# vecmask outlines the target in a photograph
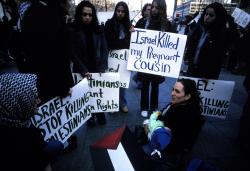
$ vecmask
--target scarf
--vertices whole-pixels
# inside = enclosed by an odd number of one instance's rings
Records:
[[[32,74],[9,73],[4,74],[0,75],[0,125],[3,125],[11,127],[28,127],[30,124],[30,117],[33,116],[36,110],[36,99],[38,96],[36,85],[36,79],[37,79],[36,75]]]

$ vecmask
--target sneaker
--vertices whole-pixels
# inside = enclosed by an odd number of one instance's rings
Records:
[[[144,117],[148,117],[148,111],[141,111],[141,116]]]
[[[123,106],[121,109],[121,110],[123,113],[127,113],[128,111],[128,107],[127,106]]]

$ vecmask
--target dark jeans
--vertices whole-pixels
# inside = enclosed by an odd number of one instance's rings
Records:
[[[141,97],[141,101],[140,106],[141,104],[141,110],[152,110],[152,111],[158,108],[158,100],[159,88],[159,84],[154,82],[144,81],[142,82]],[[151,84],[151,88],[150,86]],[[150,93],[150,97],[149,95]],[[149,105],[150,103],[150,107]]]

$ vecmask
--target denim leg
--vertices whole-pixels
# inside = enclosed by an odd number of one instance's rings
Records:
[[[127,105],[127,101],[125,96],[126,94],[126,89],[124,88],[120,88],[119,99],[119,103],[120,107],[128,106]]]

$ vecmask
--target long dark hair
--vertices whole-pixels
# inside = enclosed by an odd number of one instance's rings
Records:
[[[96,10],[93,4],[88,1],[83,1],[79,3],[76,8],[75,12],[74,21],[73,25],[74,25],[76,29],[81,29],[85,26],[84,25],[82,18],[82,11],[84,7],[87,7],[92,9],[92,20],[90,24],[90,26],[93,30],[94,32],[99,33],[101,32],[101,28],[100,28],[97,16]]]
[[[121,1],[116,4],[114,12],[112,17],[111,20],[114,25],[115,33],[113,34],[119,35],[119,26],[118,22],[122,22],[122,23],[124,26],[125,32],[128,33],[131,26],[131,24],[129,14],[129,10],[128,6],[125,2]],[[117,9],[120,5],[121,6],[124,8],[125,15],[122,21],[118,21],[117,18],[116,13]]]
[[[167,17],[167,8],[165,0],[153,0],[152,3],[152,5],[155,1],[157,3],[159,12],[159,16],[158,14],[159,17],[161,28],[160,27],[161,31],[167,31],[168,23],[169,23]]]
[[[190,79],[180,78],[182,79],[178,79],[177,82],[179,82],[183,85],[184,89],[185,95],[189,95],[191,96],[189,100],[188,101],[198,106],[199,109],[202,113],[202,102],[198,90],[197,90],[195,81]]]
[[[142,13],[142,17],[145,18],[144,12],[146,11],[148,6],[152,6],[152,4],[148,3],[147,3],[143,6],[142,10],[141,15]]]
[[[216,16],[216,17],[213,23],[209,26],[209,30],[212,32],[222,31],[220,30],[226,27],[226,20],[227,12],[226,10],[221,3],[215,2],[213,3],[212,3],[208,5],[207,5],[202,14],[199,20],[199,23],[204,26],[204,17],[208,8],[210,8],[214,9]]]

